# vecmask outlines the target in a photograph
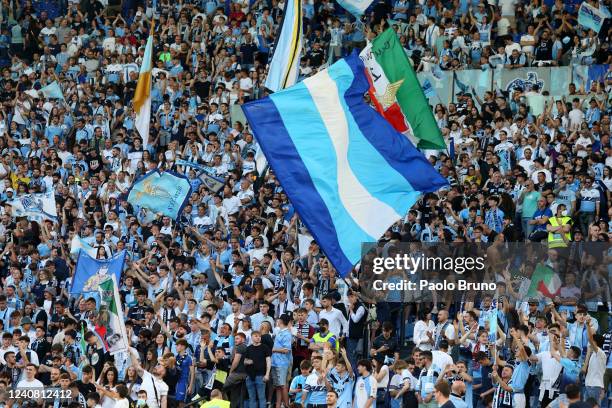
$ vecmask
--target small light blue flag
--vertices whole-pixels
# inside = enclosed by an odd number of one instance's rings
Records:
[[[95,257],[97,253],[97,249],[81,238],[75,234],[71,242],[70,254],[74,259],[78,258],[80,252],[83,251],[92,257],[96,258]]]
[[[203,171],[198,177],[202,182],[208,189],[216,194],[220,192],[224,188],[225,184],[225,180],[211,175]]]
[[[353,15],[359,17],[364,14],[368,7],[372,4],[373,0],[337,0],[338,4],[339,4]]]
[[[436,96],[436,92],[433,86],[430,81],[427,79],[422,83],[422,88],[424,93],[427,98],[435,97]]]
[[[53,81],[52,83],[40,89],[40,91],[43,95],[45,98],[52,99],[59,99],[64,100],[64,96],[62,91],[57,81]]]
[[[88,255],[86,251],[80,251],[73,280],[72,286],[70,290],[71,295],[92,292],[97,292],[99,284],[107,280],[113,274],[117,282],[120,280],[127,252],[124,250],[107,259],[96,259]]]
[[[469,89],[468,86],[458,79],[456,72],[454,72],[453,75],[455,85],[459,88],[460,92],[462,92],[464,93]]]
[[[607,16],[607,12],[603,12],[599,9],[592,6],[586,2],[583,2],[579,10],[578,15],[578,23],[581,25],[598,33],[601,29],[603,25],[604,21]]]
[[[157,170],[153,170],[142,177],[135,183],[128,193],[128,202],[135,206],[142,208],[146,208],[155,213],[160,213],[177,220],[191,193],[191,185],[187,177],[173,172],[161,172]]]

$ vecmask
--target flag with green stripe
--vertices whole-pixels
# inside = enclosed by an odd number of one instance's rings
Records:
[[[413,68],[393,29],[389,28],[374,39],[371,44],[371,58],[364,62],[367,67],[379,100],[385,106],[391,106],[396,102],[399,106],[407,124],[411,130],[412,135],[417,139],[419,148],[443,150],[447,148],[440,130],[437,125],[434,115]],[[383,84],[385,89],[379,89],[378,83]]]

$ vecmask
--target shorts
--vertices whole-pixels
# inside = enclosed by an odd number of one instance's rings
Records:
[[[187,383],[185,382],[178,382],[176,386],[176,390],[175,397],[176,401],[182,402],[186,402],[187,397],[186,393],[187,389]]]
[[[272,383],[274,387],[280,387],[285,386],[287,385],[287,381],[288,367],[279,367],[273,366],[275,367],[271,367],[271,377]]]
[[[516,408],[525,408],[526,406],[526,397],[524,393],[514,393],[513,396],[513,407]]]

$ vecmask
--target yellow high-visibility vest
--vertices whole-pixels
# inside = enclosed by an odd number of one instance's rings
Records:
[[[549,232],[548,235],[548,240],[549,248],[564,248],[569,245],[564,241],[561,233],[557,233]],[[571,219],[570,217],[565,216],[561,218],[560,224],[556,216],[549,219],[550,224],[554,227],[562,226],[568,224]],[[568,242],[571,238],[571,234],[569,232],[564,234],[566,235]]]
[[[329,342],[330,338],[334,338],[335,343],[336,351],[339,351],[339,343],[338,341],[332,333],[328,331],[328,332],[325,336],[321,336],[321,334],[317,332],[313,335],[312,339],[314,343],[322,343]]]

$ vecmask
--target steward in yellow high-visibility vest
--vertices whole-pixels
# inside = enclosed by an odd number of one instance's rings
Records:
[[[313,350],[317,350],[321,352],[324,350],[325,343],[329,343],[332,349],[339,351],[339,342],[335,335],[328,330],[329,324],[326,319],[321,319],[319,322],[319,331],[314,334],[310,341],[309,349]]]
[[[549,218],[547,227],[546,228],[548,232],[548,242],[549,248],[567,248],[571,238],[570,232],[572,219],[569,217],[562,214],[566,209],[565,204],[559,204],[557,208],[555,216]]]

